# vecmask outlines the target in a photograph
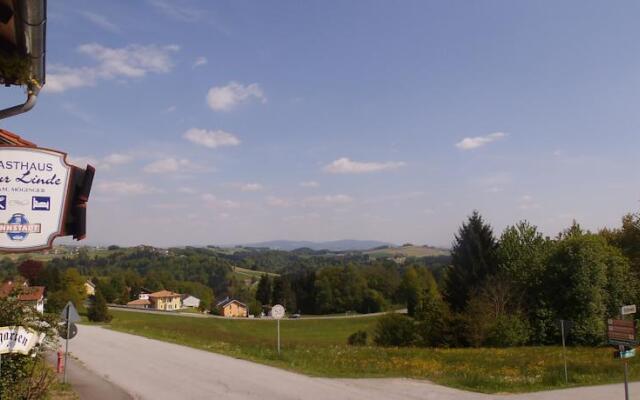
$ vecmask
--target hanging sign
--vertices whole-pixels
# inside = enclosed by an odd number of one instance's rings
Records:
[[[65,213],[72,174],[72,166],[66,163],[65,154],[57,151],[32,147],[2,146],[0,150],[0,251],[32,251],[50,248],[55,237],[63,235]]]
[[[36,331],[20,326],[9,326],[7,327],[0,327],[0,354],[15,353],[26,355],[32,350],[35,345],[39,344],[44,340],[45,334],[36,332]]]

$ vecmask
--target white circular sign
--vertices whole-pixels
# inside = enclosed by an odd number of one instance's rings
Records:
[[[278,305],[273,306],[271,310],[271,317],[275,319],[280,319],[284,317],[285,313],[285,308],[281,305],[278,304]]]

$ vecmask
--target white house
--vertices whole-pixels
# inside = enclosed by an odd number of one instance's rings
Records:
[[[200,305],[200,299],[197,298],[191,295],[184,295],[183,299],[182,300],[182,304],[183,308],[198,308]]]
[[[144,288],[143,287],[139,293],[138,298],[140,300],[149,300],[149,296],[151,293],[152,292]]]

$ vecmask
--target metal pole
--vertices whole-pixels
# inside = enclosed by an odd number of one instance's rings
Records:
[[[67,384],[67,379],[68,359],[68,346],[69,342],[70,324],[70,317],[69,319],[70,308],[71,307],[67,306],[66,319],[67,324],[66,335],[65,356],[63,375],[63,383]]]
[[[568,384],[568,377],[567,364],[566,353],[565,340],[564,321],[565,320],[561,319],[561,329],[562,341],[563,351],[564,365],[565,379],[565,383]]]
[[[277,347],[278,355],[280,355],[280,321],[278,318],[277,323]]]
[[[626,358],[624,361],[624,376],[625,396],[625,400],[629,400],[628,381],[628,363]]]

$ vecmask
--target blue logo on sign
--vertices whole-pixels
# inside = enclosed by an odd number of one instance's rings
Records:
[[[5,195],[0,195],[0,210],[6,210],[7,200],[7,196]]]
[[[11,240],[18,241],[22,241],[28,236],[29,232],[29,223],[25,215],[20,213],[15,213],[10,219],[7,224],[8,225],[5,229],[8,236]]]
[[[32,210],[37,211],[49,211],[50,209],[50,197],[46,196],[32,196]]]

